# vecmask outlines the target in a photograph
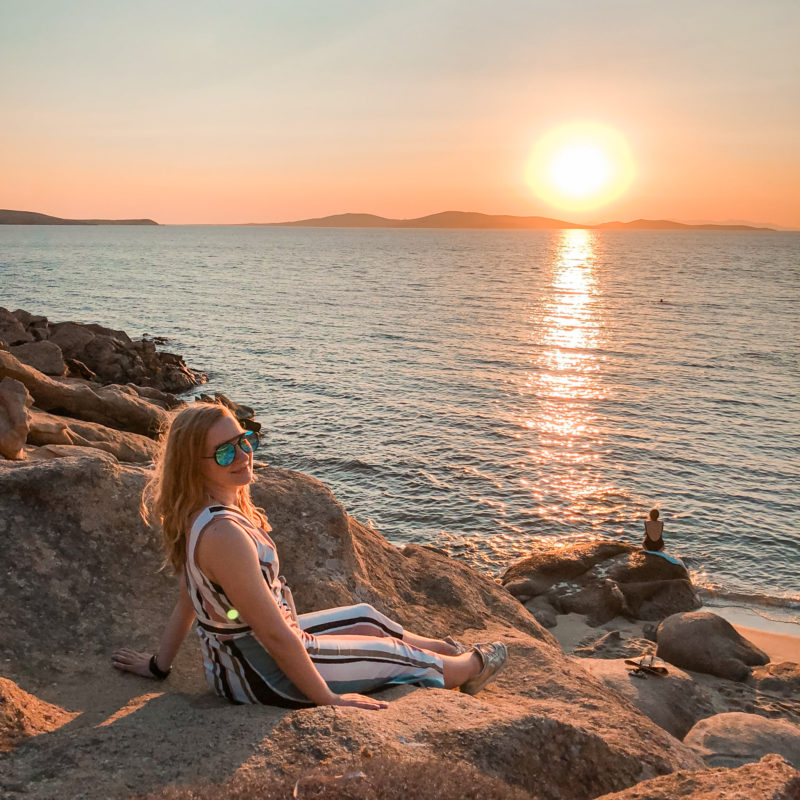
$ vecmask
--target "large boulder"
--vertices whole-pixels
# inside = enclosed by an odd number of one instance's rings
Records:
[[[768,664],[769,656],[746,639],[726,620],[710,612],[686,612],[672,615],[661,622],[657,630],[657,655],[670,663],[685,669],[706,673],[734,681],[746,681],[750,676],[752,666]]]
[[[798,800],[800,796],[800,773],[778,755],[767,755],[757,763],[745,765],[735,769],[719,768],[700,771],[682,771],[652,779],[625,790],[601,796],[595,800]]]
[[[65,358],[80,358],[87,345],[94,339],[95,334],[83,324],[74,322],[64,322],[50,325],[49,341],[57,345],[61,350]]]
[[[0,561],[5,567],[4,614],[0,616],[0,660],[8,677],[47,702],[84,713],[33,747],[24,744],[0,763],[32,800],[54,797],[116,798],[174,783],[201,780],[223,781],[243,765],[264,772],[338,762],[362,751],[403,761],[446,752],[449,761],[466,763],[547,800],[583,800],[676,770],[701,768],[701,759],[568,658],[520,604],[493,580],[424,547],[393,548],[376,532],[348,516],[324,485],[305,475],[267,468],[260,470],[253,492],[256,502],[267,509],[281,556],[281,567],[293,587],[299,610],[368,601],[412,630],[437,637],[449,632],[468,641],[505,640],[511,653],[508,669],[477,697],[444,690],[398,687],[381,693],[391,704],[381,713],[328,707],[293,710],[229,705],[209,692],[201,675],[197,639],[192,635],[177,659],[170,679],[163,684],[112,672],[106,659],[112,648],[124,644],[153,651],[182,582],[159,572],[161,557],[158,535],[142,524],[136,509],[147,472],[98,455],[0,467]]]
[[[659,620],[676,612],[700,608],[701,602],[684,567],[648,553],[633,545],[614,541],[599,540],[554,547],[543,543],[530,555],[512,564],[501,577],[501,583],[523,603],[530,604],[535,599],[536,603],[532,610],[539,618],[548,619],[548,605],[558,613],[578,613],[584,615],[589,624],[595,626],[604,624],[618,615],[645,620]]]
[[[22,383],[9,377],[3,377],[0,381],[0,456],[10,459],[19,459],[23,457],[23,448],[29,431],[28,414],[28,409],[32,404],[32,399]]]
[[[66,372],[66,367],[61,349],[55,343],[45,340],[32,342],[10,347],[9,351],[21,362],[35,368],[46,375],[53,376],[63,376]]]
[[[701,720],[685,735],[684,742],[695,750],[710,767],[735,767],[757,761],[767,754],[775,753],[781,756],[796,768],[800,768],[800,726],[783,719],[769,719],[759,715],[736,712],[715,715]]]

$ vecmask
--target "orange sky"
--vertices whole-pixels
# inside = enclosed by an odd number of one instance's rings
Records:
[[[288,220],[351,211],[406,218],[451,209],[552,216],[588,223],[641,217],[696,221],[747,221],[800,229],[800,61],[793,34],[800,28],[800,6],[793,2],[591,2],[375,2],[237,2],[105,3],[7,0],[0,7],[0,107],[1,206],[69,217],[149,217],[164,223],[229,223]],[[637,172],[628,192],[606,205],[577,213],[545,203],[525,182],[525,168],[537,139],[551,129],[573,121],[593,121],[613,128],[627,140]]]

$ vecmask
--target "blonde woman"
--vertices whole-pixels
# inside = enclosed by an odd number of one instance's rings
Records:
[[[253,452],[258,448],[258,435],[244,430],[227,409],[220,405],[197,403],[178,412],[170,426],[162,456],[145,491],[142,513],[160,524],[168,562],[178,572],[184,571],[187,591],[182,592],[163,633],[157,654],[140,653],[124,647],[112,655],[112,665],[121,670],[158,679],[167,678],[172,660],[196,618],[206,678],[216,693],[236,703],[257,703],[295,707],[307,705],[338,705],[372,709],[386,708],[387,703],[362,694],[390,684],[412,683],[425,686],[455,688],[474,695],[501,671],[508,655],[502,642],[465,647],[449,639],[442,641],[413,634],[366,603],[297,616],[279,569],[278,557],[266,516],[251,502],[249,485],[253,479]]]

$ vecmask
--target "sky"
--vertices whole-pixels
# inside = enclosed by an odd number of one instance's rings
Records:
[[[800,4],[793,0],[674,0],[670,3],[641,0],[318,0],[250,1],[0,0],[0,206],[73,218],[150,218],[170,224],[274,222],[354,211],[404,219],[449,210],[556,217],[587,224],[644,217],[692,222],[748,222],[800,229]],[[556,204],[531,184],[528,166],[538,142],[564,125],[603,125],[625,141],[633,168],[623,192],[595,207],[575,209]]]

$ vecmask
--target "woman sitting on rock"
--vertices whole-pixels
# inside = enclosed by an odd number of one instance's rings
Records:
[[[279,568],[278,557],[266,517],[251,501],[249,485],[253,479],[253,452],[258,446],[258,434],[244,430],[226,407],[197,402],[178,413],[171,425],[155,473],[145,490],[143,516],[159,520],[168,560],[176,571],[184,571],[188,592],[182,592],[163,634],[157,654],[139,653],[126,648],[114,652],[111,663],[118,669],[160,679],[166,678],[181,643],[197,618],[206,678],[216,693],[232,701],[296,707],[310,704],[352,706],[367,709],[385,708],[387,703],[360,694],[394,683],[460,689],[474,695],[503,668],[507,655],[503,643],[477,644],[468,648],[453,641],[429,639],[403,630],[402,626],[366,604],[297,615]]]
[[[649,513],[649,519],[645,521],[644,525],[645,529],[645,534],[643,542],[643,549],[651,551],[660,551],[664,549],[663,532],[663,522],[659,520],[659,509],[653,508]]]

